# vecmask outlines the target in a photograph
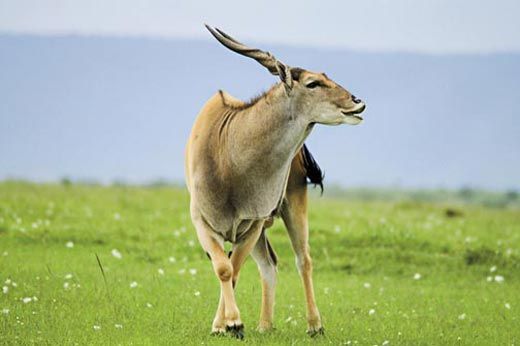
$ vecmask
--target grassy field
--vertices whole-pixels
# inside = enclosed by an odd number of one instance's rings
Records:
[[[246,328],[246,343],[271,345],[276,344],[442,345],[520,345],[520,212],[516,209],[492,209],[479,206],[448,205],[405,202],[359,202],[327,198],[313,198],[310,205],[311,243],[314,261],[316,294],[326,331],[325,335],[314,339],[307,337],[303,293],[286,233],[280,220],[268,233],[279,259],[275,331],[266,335],[255,332],[259,312],[261,287],[253,260],[246,261],[237,290],[237,299]],[[0,306],[0,344],[228,344],[241,342],[227,337],[211,337],[209,333],[218,298],[218,284],[208,260],[198,244],[189,218],[187,193],[183,189],[157,188],[39,185],[7,182],[0,184]],[[447,207],[456,209],[455,217],[446,216]],[[104,270],[103,277],[96,254]]]

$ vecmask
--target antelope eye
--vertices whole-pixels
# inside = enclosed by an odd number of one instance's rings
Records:
[[[319,86],[321,84],[317,81],[313,81],[306,85],[307,88],[313,89]]]

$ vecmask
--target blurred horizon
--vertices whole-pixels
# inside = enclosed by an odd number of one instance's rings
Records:
[[[269,0],[256,3],[237,0],[224,0],[217,2],[194,0],[181,0],[173,2],[165,0],[118,0],[109,2],[97,0],[78,0],[70,3],[57,0],[21,0],[14,2],[0,1],[0,33],[14,33],[33,35],[70,35],[141,38],[199,39],[210,40],[202,24],[208,23],[251,43],[305,47],[346,49],[364,52],[420,52],[434,54],[520,52],[520,24],[516,15],[520,10],[520,3],[513,0],[501,0],[492,2],[464,0],[455,2],[447,0],[431,0],[418,3],[412,0],[372,1],[367,2],[332,0],[317,2],[294,0],[280,2]]]

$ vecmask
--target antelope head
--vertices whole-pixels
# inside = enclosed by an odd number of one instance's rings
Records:
[[[329,78],[326,74],[309,71],[301,68],[288,66],[277,59],[270,53],[259,49],[251,48],[239,42],[222,31],[206,25],[211,34],[224,46],[237,53],[256,60],[272,74],[278,76],[283,84],[293,112],[300,117],[304,117],[309,124],[318,123],[329,125],[336,125],[343,124],[358,125],[363,119],[360,114],[366,109],[365,104],[341,86]]]

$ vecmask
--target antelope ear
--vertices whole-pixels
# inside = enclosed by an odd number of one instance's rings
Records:
[[[294,82],[295,81],[300,81],[300,78],[302,74],[305,70],[301,68],[297,67],[292,67],[291,70],[291,76]]]
[[[289,94],[293,87],[293,81],[291,69],[289,66],[284,64],[279,61],[277,61],[276,65],[277,73],[285,88],[287,94]]]

